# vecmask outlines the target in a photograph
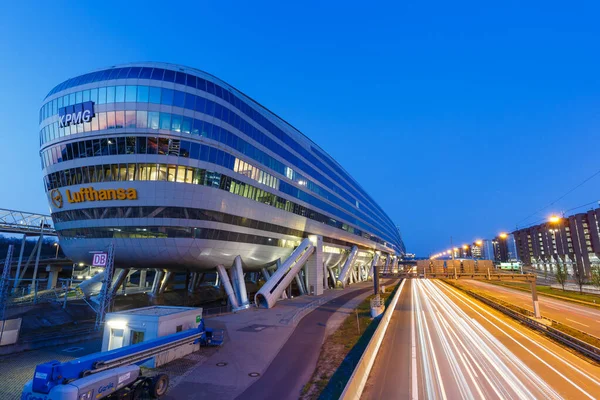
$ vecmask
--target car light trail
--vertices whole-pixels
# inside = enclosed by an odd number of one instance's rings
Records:
[[[512,341],[563,379],[574,388],[588,398],[595,399],[595,397],[586,391],[578,384],[559,371],[523,344],[521,340],[517,340],[513,335],[517,335],[530,345],[536,346],[547,354],[558,360],[569,369],[600,387],[600,381],[575,367],[572,363],[559,356],[549,349],[541,344],[520,332],[465,295],[453,289],[446,287],[451,295],[487,322],[491,324],[505,335]],[[481,328],[490,338],[499,343],[497,339],[492,337],[485,329]],[[429,282],[428,284],[433,286],[439,291],[439,286]],[[498,324],[492,322],[492,319],[498,322]],[[484,314],[488,315],[491,318],[487,318]],[[519,364],[524,365],[519,359]]]
[[[438,286],[429,281],[414,279],[412,283],[412,300],[414,316],[411,320],[416,334],[411,334],[411,346],[417,353],[412,362],[412,398],[416,398],[414,391],[415,381],[421,384],[424,397],[428,398],[451,399],[457,398],[470,399],[489,398],[512,399],[560,399],[561,396],[499,341],[455,304]],[[418,364],[421,369],[415,372]]]

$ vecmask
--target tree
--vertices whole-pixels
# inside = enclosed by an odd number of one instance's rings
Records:
[[[557,262],[556,266],[556,270],[555,277],[558,283],[562,286],[562,289],[564,292],[565,288],[565,284],[567,280],[568,276],[567,270],[565,265]]]
[[[587,281],[587,278],[585,274],[583,265],[575,265],[574,270],[574,277],[576,282],[579,287],[579,292],[583,294],[582,287]]]
[[[600,288],[600,266],[598,265],[594,265],[591,269],[591,282],[595,287]]]

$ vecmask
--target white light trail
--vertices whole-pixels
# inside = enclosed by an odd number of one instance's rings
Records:
[[[473,311],[483,319],[495,327],[506,335],[511,340],[555,373],[588,398],[592,399],[596,398],[583,389],[576,383],[560,372],[541,358],[527,347],[519,340],[516,339],[511,335],[515,333],[522,338],[526,340],[530,344],[539,348],[549,355],[555,358],[570,369],[599,386],[600,382],[585,372],[575,367],[573,364],[559,356],[555,353],[511,326],[465,295],[453,289],[446,288],[450,293],[454,297]],[[505,327],[503,328],[493,322],[482,314],[484,313]],[[493,336],[484,329],[480,328],[484,331],[491,337]],[[512,333],[507,332],[505,328],[508,328]],[[524,364],[518,360],[523,366]]]
[[[469,399],[491,398],[508,399],[561,399],[560,395],[556,392],[517,357],[458,306],[440,288],[429,281],[414,279],[411,286],[413,310],[414,315],[411,319],[412,358],[411,362],[413,399],[417,383],[417,356],[422,370],[418,372],[425,387],[425,397],[429,398],[452,399],[456,398]],[[418,348],[418,356],[414,354]]]

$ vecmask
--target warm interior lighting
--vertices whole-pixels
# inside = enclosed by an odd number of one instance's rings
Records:
[[[115,329],[125,329],[127,326],[127,321],[125,320],[111,320],[107,321],[108,326]]]

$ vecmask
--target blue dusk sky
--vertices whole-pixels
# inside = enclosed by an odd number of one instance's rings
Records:
[[[448,248],[451,235],[456,245],[542,219],[552,212],[564,211],[600,199],[599,175],[554,204],[524,221],[528,216],[557,199],[598,170],[600,111],[600,2],[466,2],[240,1],[101,1],[5,2],[0,9],[0,133],[3,145],[0,161],[1,208],[48,213],[38,152],[38,108],[48,91],[65,79],[103,67],[135,61],[163,61],[195,67],[215,75],[243,91],[298,128],[333,156],[373,197],[401,229],[408,250],[423,255]]]

